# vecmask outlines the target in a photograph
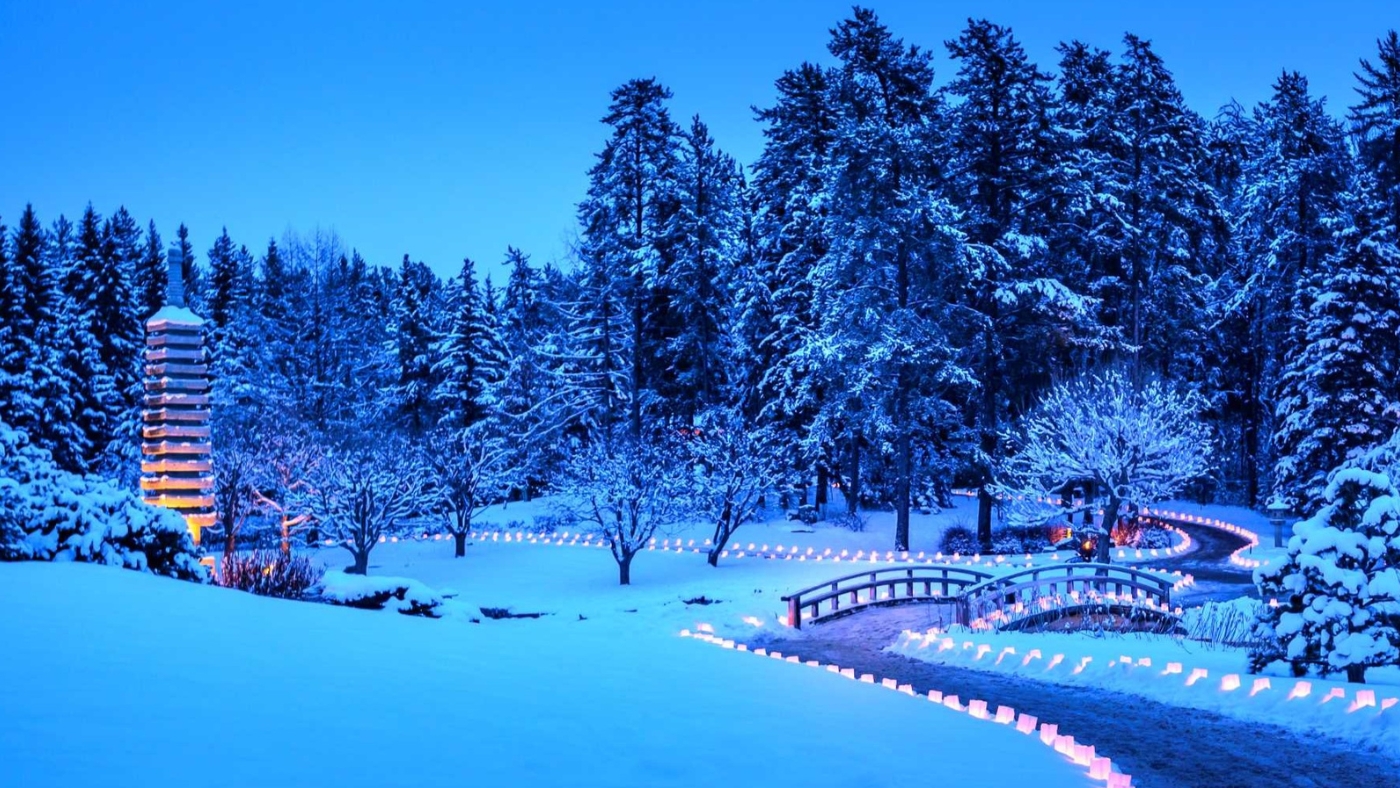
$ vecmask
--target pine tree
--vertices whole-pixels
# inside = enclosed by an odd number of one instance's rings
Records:
[[[668,396],[671,412],[689,423],[707,407],[718,404],[725,384],[725,359],[730,355],[725,343],[732,314],[729,283],[733,281],[740,227],[739,174],[733,159],[717,149],[705,124],[696,116],[682,140],[676,188],[676,209],[667,228],[674,257],[664,282],[672,298],[671,309],[678,323],[678,332],[670,339],[667,355],[673,375]]]
[[[633,79],[613,91],[608,113],[603,120],[613,131],[589,174],[590,188],[579,208],[581,225],[581,297],[574,307],[572,354],[566,374],[577,394],[576,417],[587,429],[625,419],[634,441],[642,435],[643,415],[659,411],[658,393],[665,385],[666,340],[675,326],[663,288],[670,256],[667,228],[676,208],[677,130],[665,105],[672,93],[653,79]]]
[[[1279,451],[1276,490],[1300,512],[1311,514],[1321,508],[1330,471],[1384,441],[1400,424],[1400,393],[1395,382],[1400,363],[1394,336],[1400,331],[1400,253],[1387,229],[1374,229],[1365,195],[1356,199],[1351,225],[1338,234],[1338,247],[1322,266],[1328,273],[1310,307],[1304,330],[1304,342],[1289,359],[1281,378],[1286,396],[1278,401],[1279,428],[1275,438]]]
[[[140,298],[139,316],[146,320],[164,305],[168,287],[169,273],[162,241],[157,231],[154,221],[150,221],[146,233],[144,251],[139,261],[136,273],[136,285]]]
[[[1395,505],[1400,494],[1387,476],[1358,467],[1343,467],[1333,475],[1322,496],[1322,508],[1314,516],[1294,526],[1294,536],[1289,540],[1287,560],[1262,570],[1258,578],[1261,594],[1277,600],[1278,605],[1261,606],[1256,633],[1260,639],[1250,654],[1250,668],[1257,673],[1279,659],[1290,663],[1295,675],[1304,675],[1312,665],[1319,665],[1323,675],[1344,671],[1349,682],[1364,682],[1367,668],[1395,664],[1400,657],[1400,603],[1395,594],[1400,582],[1400,514]]]
[[[474,262],[466,257],[457,280],[452,283],[450,306],[452,318],[449,330],[437,345],[437,359],[431,370],[441,379],[431,397],[443,409],[442,424],[455,428],[469,428],[495,416],[499,407],[497,386],[505,375],[507,362],[501,340],[477,283]]]
[[[816,504],[825,505],[832,446],[809,439],[811,426],[826,396],[809,358],[801,353],[818,330],[811,270],[824,258],[831,244],[828,191],[829,166],[836,144],[838,120],[831,94],[831,73],[808,62],[777,79],[775,106],[757,111],[757,119],[764,124],[765,147],[755,166],[751,199],[753,203],[753,265],[740,284],[736,351],[748,388],[740,394],[745,410],[776,431],[790,471],[816,466]],[[807,485],[798,474],[799,503],[806,504]]]
[[[1377,63],[1363,59],[1356,77],[1360,85],[1356,89],[1361,101],[1351,108],[1349,116],[1360,138],[1361,158],[1376,179],[1379,193],[1388,207],[1386,222],[1400,232],[1400,38],[1395,30],[1390,30],[1386,36],[1378,41]]]
[[[559,436],[553,429],[555,422],[548,412],[551,379],[546,358],[550,350],[547,341],[552,329],[547,320],[543,274],[531,266],[527,255],[513,247],[508,247],[505,262],[510,268],[499,315],[501,343],[505,358],[505,370],[498,389],[500,410],[523,492],[527,498],[546,481],[551,467],[558,463],[550,446]]]

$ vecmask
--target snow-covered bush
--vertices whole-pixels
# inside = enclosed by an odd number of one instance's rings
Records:
[[[62,560],[108,564],[179,578],[203,581],[206,577],[184,519],[174,512],[145,504],[139,497],[109,482],[60,470],[47,452],[30,445],[25,434],[0,424],[0,560]]]
[[[402,614],[438,617],[443,600],[436,592],[417,580],[395,577],[371,577],[338,571],[327,571],[312,591],[322,600],[331,604],[374,610],[392,609]]]
[[[287,599],[300,599],[319,582],[323,572],[319,565],[304,556],[284,554],[281,550],[257,550],[250,553],[238,553],[223,556],[216,581],[219,585],[249,592],[258,595]]]
[[[1260,567],[1255,578],[1265,599],[1277,599],[1277,606],[1262,607],[1257,630],[1261,643],[1251,652],[1251,668],[1257,671],[1278,660],[1288,661],[1299,676],[1315,663],[1324,675],[1345,670],[1349,681],[1363,681],[1366,668],[1400,663],[1400,504],[1396,488],[1387,476],[1359,468],[1344,467],[1334,473],[1324,493],[1324,506],[1315,516],[1295,525],[1286,560],[1275,567]]]
[[[955,525],[947,528],[940,537],[939,551],[945,555],[972,555],[980,552],[980,547],[975,533],[970,529],[964,526]]]

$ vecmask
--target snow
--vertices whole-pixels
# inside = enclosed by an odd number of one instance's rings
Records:
[[[1245,720],[1275,724],[1304,733],[1331,736],[1400,753],[1400,667],[1368,670],[1366,686],[1309,677],[1299,680],[1281,670],[1255,676],[1247,673],[1248,651],[1244,648],[1210,647],[1194,641],[1159,635],[1103,636],[1076,634],[1004,632],[980,633],[952,630],[945,634],[905,632],[889,650],[922,661],[1000,673],[1056,684],[1125,692],[1186,709],[1206,710]],[[1305,697],[1289,697],[1304,691]]]
[[[584,622],[564,616],[470,624],[458,616],[431,620],[271,599],[101,566],[25,563],[0,565],[0,597],[8,601],[0,626],[0,675],[21,678],[0,695],[4,781],[13,785],[201,786],[298,785],[530,786],[687,786],[722,783],[840,787],[908,785],[911,769],[940,783],[997,786],[1091,786],[1087,772],[1031,736],[917,699],[801,666],[710,647],[636,618],[601,613],[629,592],[615,589],[609,602],[593,583],[572,590],[581,607],[600,614]],[[551,579],[548,562],[540,562],[534,577],[557,590],[581,578]],[[488,561],[462,559],[460,579],[488,571]],[[558,556],[592,555],[560,549]]]
[[[148,319],[147,323],[165,322],[196,326],[203,325],[204,320],[188,308],[169,305],[165,305]]]

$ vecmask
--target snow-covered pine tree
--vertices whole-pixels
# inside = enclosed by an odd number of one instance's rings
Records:
[[[625,420],[634,439],[641,438],[644,418],[660,414],[658,394],[665,381],[665,342],[674,323],[664,298],[657,298],[669,258],[667,227],[675,210],[678,131],[665,104],[672,92],[653,79],[634,79],[614,90],[605,122],[613,131],[589,174],[590,190],[578,209],[581,225],[579,297],[572,309],[571,341],[564,375],[575,393],[574,418],[587,429]]]
[[[413,435],[421,434],[436,422],[440,406],[470,409],[468,402],[455,403],[449,398],[437,396],[443,361],[435,360],[444,354],[434,352],[434,347],[439,341],[435,304],[439,283],[436,277],[425,264],[413,261],[405,254],[398,272],[393,301],[393,329],[392,352],[395,359],[396,379],[389,392],[395,410]],[[463,275],[467,275],[472,263],[464,261]]]
[[[809,481],[798,481],[799,501],[805,505],[813,467],[816,472],[816,504],[825,504],[833,447],[824,444],[811,451],[810,427],[826,396],[808,358],[799,353],[817,329],[811,271],[828,252],[831,236],[827,190],[828,167],[836,142],[837,117],[831,96],[831,74],[822,67],[807,62],[776,80],[776,104],[755,113],[764,126],[765,146],[752,172],[754,263],[741,284],[737,337],[740,363],[748,370],[741,377],[751,383],[743,394],[744,408],[778,431],[777,450],[781,451],[789,469]]]
[[[1349,682],[1364,682],[1367,668],[1400,664],[1400,526],[1400,493],[1388,476],[1358,467],[1341,467],[1331,476],[1323,495],[1323,507],[1311,517],[1295,525],[1286,561],[1272,567],[1262,567],[1254,574],[1262,596],[1279,604],[1261,606],[1256,632],[1260,639],[1250,656],[1250,667],[1256,672],[1281,659],[1291,664],[1295,675],[1304,675],[1313,665],[1324,675],[1345,671]]]
[[[441,412],[441,424],[458,430],[470,427],[495,415],[499,407],[497,386],[506,374],[507,362],[503,345],[476,279],[475,264],[470,258],[465,258],[458,278],[451,283],[449,302],[451,324],[445,335],[437,342],[431,371],[437,380],[432,399]]]
[[[696,116],[681,138],[676,183],[676,206],[667,228],[672,258],[662,284],[670,295],[670,310],[677,324],[665,350],[671,372],[665,396],[670,413],[685,422],[691,422],[704,409],[719,402],[726,379],[725,361],[731,354],[725,343],[733,316],[731,286],[736,279],[734,270],[743,218],[739,192],[740,176],[734,160],[716,147],[705,124]]]
[[[549,406],[554,378],[549,374],[550,337],[557,334],[558,327],[550,324],[542,273],[531,266],[528,255],[513,247],[508,247],[505,262],[509,270],[499,315],[501,342],[505,357],[504,375],[498,389],[502,424],[512,451],[512,464],[519,469],[520,493],[527,499],[547,482],[551,471],[560,460],[554,419],[550,418]]]
[[[1276,491],[1299,511],[1309,515],[1321,508],[1330,471],[1384,441],[1400,424],[1400,392],[1396,383],[1400,360],[1395,338],[1400,329],[1400,252],[1388,227],[1375,228],[1375,224],[1384,220],[1384,209],[1367,188],[1348,200],[1349,225],[1337,234],[1336,248],[1321,266],[1326,274],[1303,323],[1304,341],[1285,362],[1278,405]]]
[[[0,309],[0,399],[3,406],[2,420],[27,434],[33,444],[45,449],[52,449],[40,427],[46,420],[44,412],[48,406],[43,389],[52,364],[50,339],[54,330],[54,310],[58,296],[57,285],[45,255],[45,235],[31,205],[27,205],[12,236],[8,236],[0,224]]]
[[[162,241],[153,220],[148,223],[143,251],[139,259],[136,272],[136,287],[140,300],[139,315],[143,320],[147,319],[165,304],[168,285],[169,273]]]
[[[38,437],[50,445],[54,461],[64,470],[81,474],[90,470],[90,460],[94,454],[91,436],[85,426],[90,423],[84,408],[90,397],[91,383],[85,376],[100,366],[96,359],[95,343],[87,332],[88,328],[81,320],[78,305],[63,285],[74,264],[75,244],[73,224],[61,215],[52,223],[45,252],[45,262],[56,282],[54,324],[50,335],[52,364],[46,376],[49,423]]]
[[[1394,29],[1377,42],[1378,50],[1376,63],[1362,58],[1360,71],[1356,76],[1360,85],[1356,88],[1361,100],[1350,109],[1349,116],[1360,139],[1360,156],[1363,164],[1371,171],[1377,182],[1379,195],[1387,207],[1385,222],[1400,233],[1400,37]]]
[[[984,545],[990,546],[993,502],[990,492],[1003,424],[1009,416],[1011,405],[1047,383],[1053,365],[1064,363],[1084,325],[1092,323],[1091,304],[1060,279],[1047,257],[1044,218],[1056,192],[1055,179],[1067,179],[1061,168],[1047,164],[1063,146],[1051,121],[1055,111],[1047,76],[1031,63],[1010,29],[982,20],[972,20],[960,36],[945,45],[960,67],[947,90],[956,99],[950,112],[952,154],[946,165],[955,195],[968,210],[960,224],[966,234],[968,246],[958,343],[968,351],[979,390],[967,400],[967,422],[976,425],[977,445],[970,448],[970,478],[979,488],[978,536]]]
[[[961,237],[952,227],[954,211],[936,192],[934,158],[941,107],[932,87],[934,73],[931,55],[894,37],[871,11],[858,9],[835,29],[829,47],[839,62],[833,86],[837,124],[827,195],[830,205],[831,247],[813,271],[818,330],[798,352],[821,377],[827,396],[813,429],[818,440],[843,444],[849,464],[844,477],[848,514],[854,516],[862,494],[862,455],[875,447],[872,457],[890,456],[894,464],[895,550],[908,550],[916,416],[931,380],[961,377],[939,320],[945,317],[946,283],[962,263]]]

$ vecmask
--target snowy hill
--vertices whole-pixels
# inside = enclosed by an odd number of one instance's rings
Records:
[[[105,567],[67,564],[0,564],[0,597],[8,601],[0,626],[0,672],[10,684],[0,696],[2,786],[211,786],[649,786],[733,785],[874,786],[907,784],[911,768],[949,784],[1065,786],[1093,784],[1084,773],[1038,740],[922,701],[797,666],[715,649],[659,631],[624,636],[606,620],[501,621],[474,625],[454,616],[437,621],[262,598]]]

